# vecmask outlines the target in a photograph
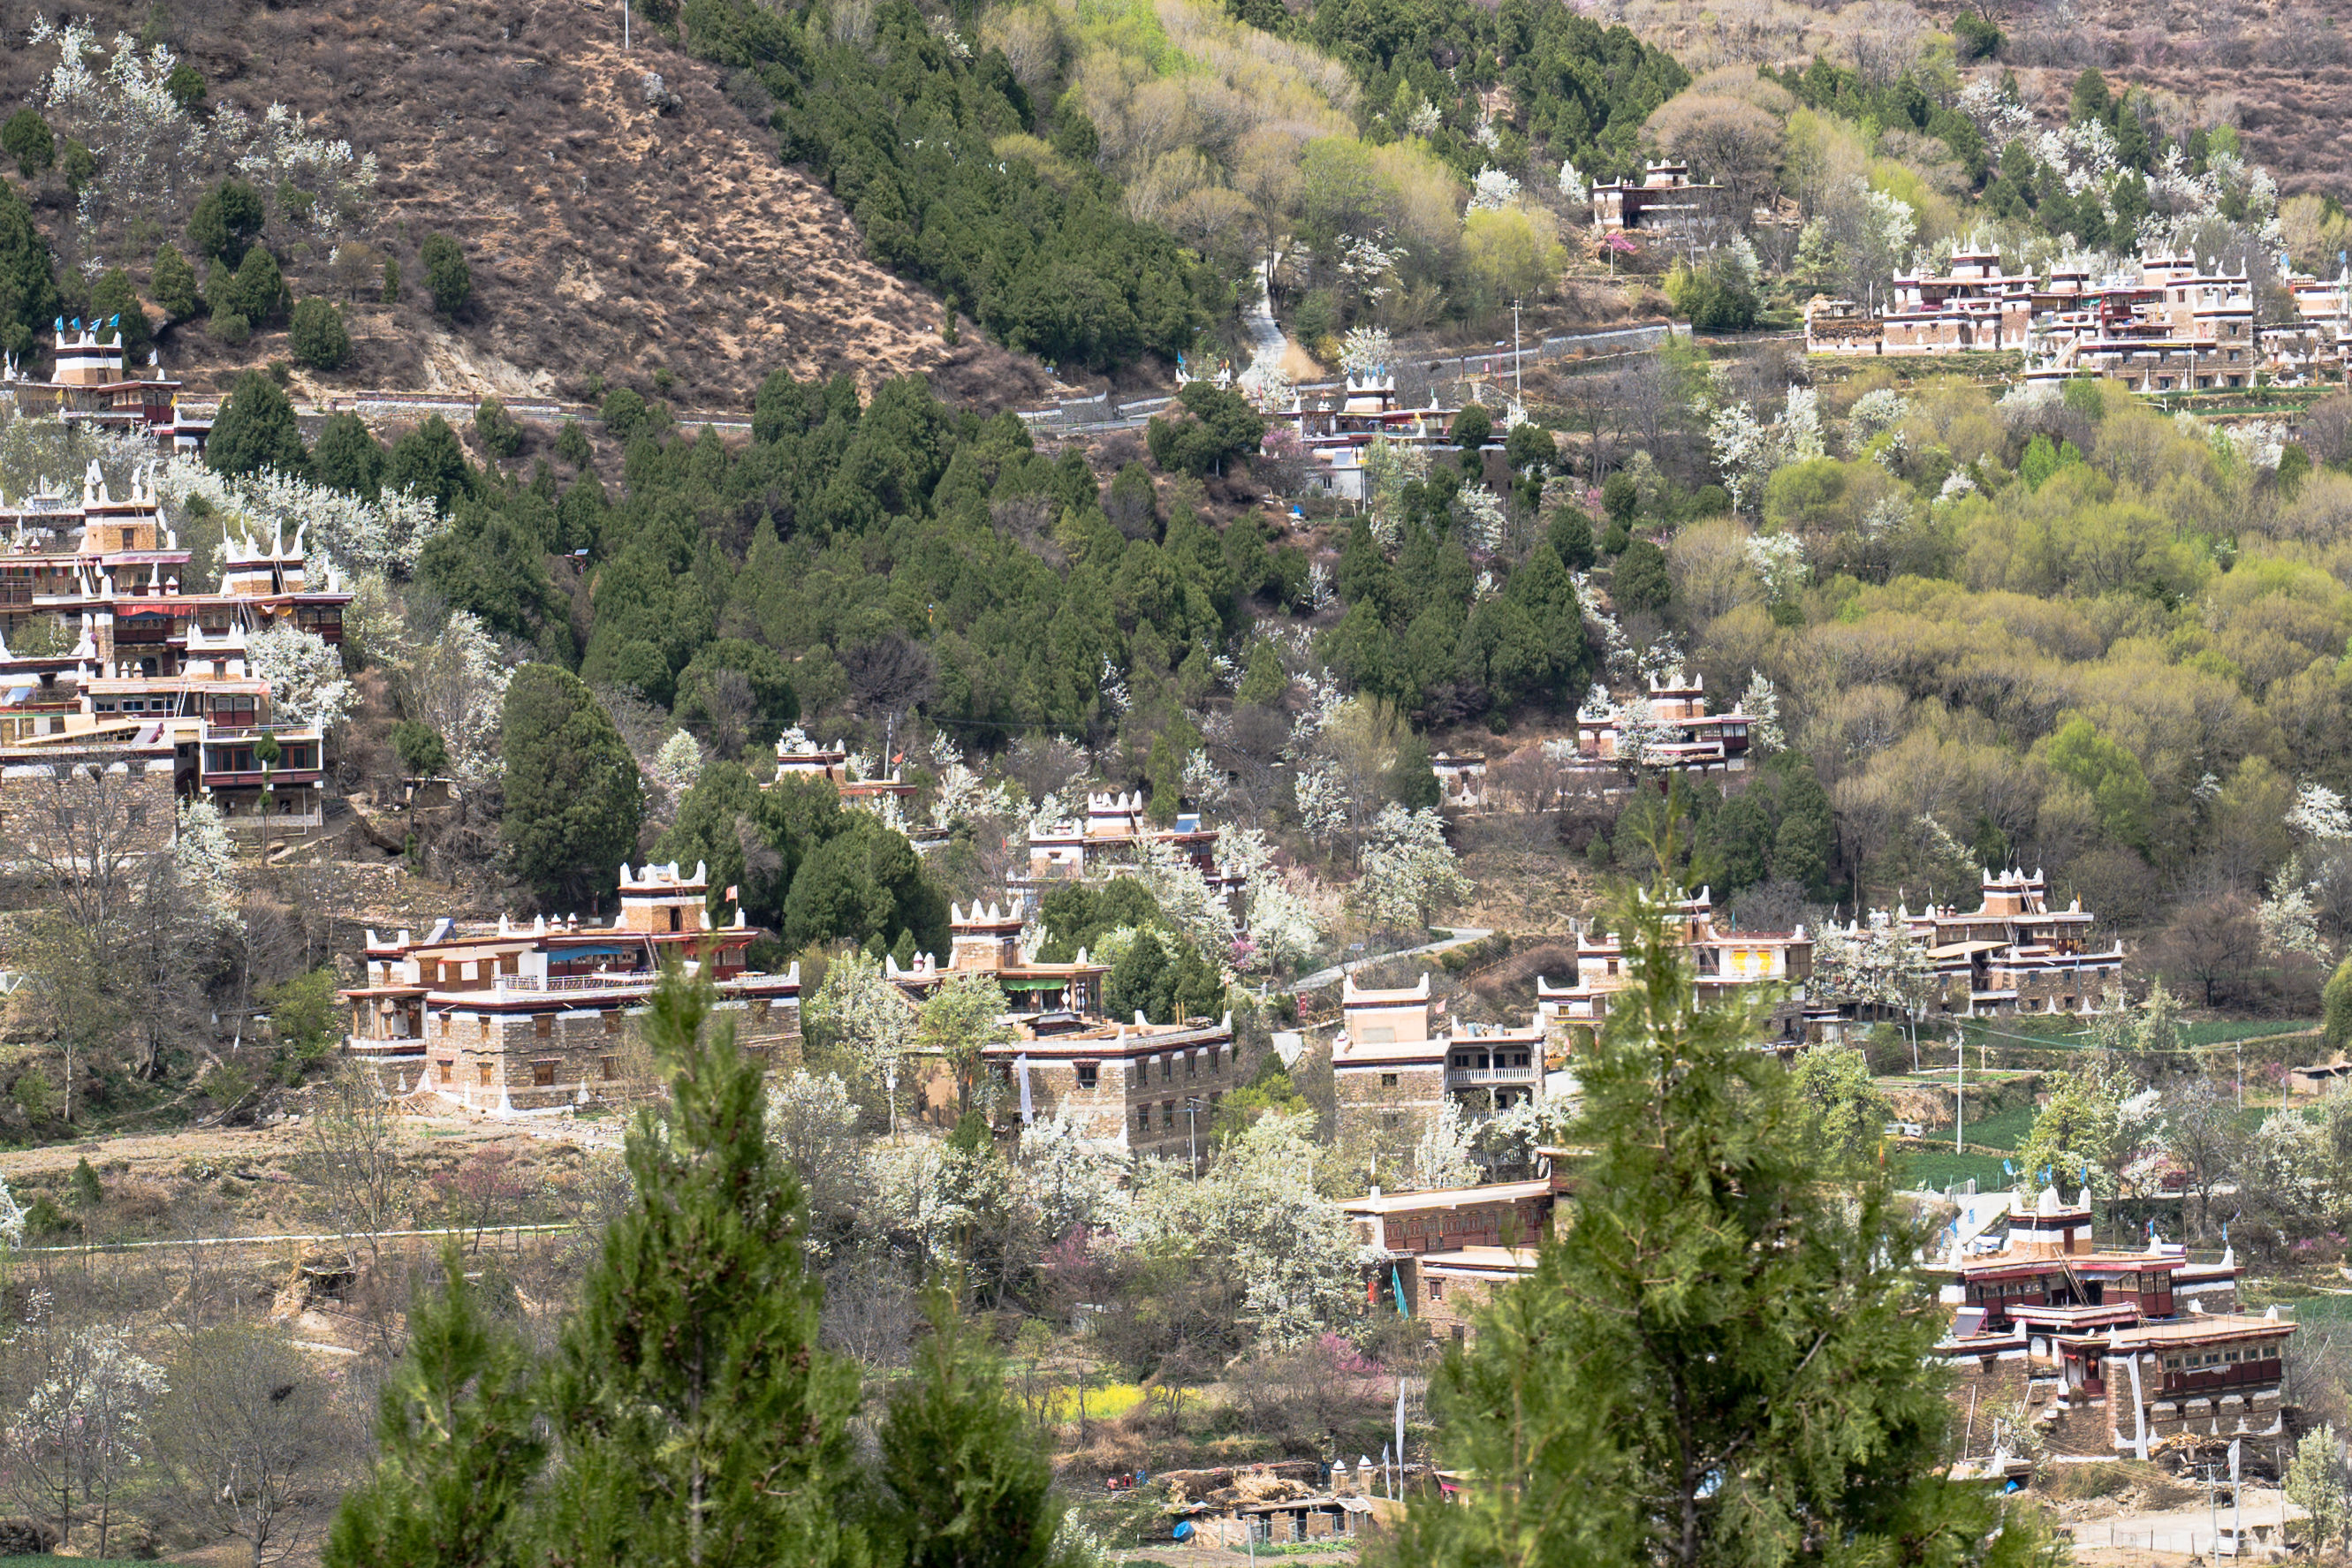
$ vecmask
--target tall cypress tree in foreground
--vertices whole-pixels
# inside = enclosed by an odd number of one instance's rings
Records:
[[[861,1477],[847,1427],[859,1401],[856,1369],[815,1347],[819,1287],[803,1270],[803,1198],[788,1160],[771,1155],[761,1066],[736,1051],[731,1025],[706,1028],[712,993],[673,973],[656,988],[645,1025],[657,1061],[674,1075],[669,1115],[641,1114],[626,1143],[637,1202],[609,1231],[549,1376],[534,1379],[515,1338],[485,1322],[454,1260],[446,1295],[421,1301],[412,1319],[412,1350],[384,1394],[382,1449],[374,1476],[347,1498],[331,1533],[325,1568],[1042,1568],[1052,1561],[1059,1511],[1050,1498],[1050,1469],[1006,1398],[1000,1368],[960,1324],[944,1291],[933,1299],[933,1330],[883,1423],[877,1479]]]
[[[1787,1071],[1749,1042],[1760,1037],[1761,1004],[1703,1006],[1661,895],[1621,911],[1633,984],[1615,996],[1596,1051],[1580,1071],[1585,1113],[1572,1141],[1590,1147],[1561,1240],[1544,1248],[1533,1277],[1499,1296],[1468,1354],[1451,1356],[1435,1386],[1443,1454],[1482,1479],[1469,1506],[1416,1506],[1390,1547],[1391,1562],[1416,1564],[2017,1563],[2038,1560],[2042,1548],[2031,1524],[2002,1530],[1989,1496],[1942,1479],[1951,1413],[1927,1356],[1942,1320],[1907,1266],[1921,1238],[1876,1172],[1847,1182],[1808,1141]]]
[[[712,995],[673,974],[655,992],[644,1024],[656,1060],[676,1073],[667,1126],[643,1112],[626,1144],[640,1201],[606,1233],[602,1258],[563,1335],[549,1414],[558,1436],[558,1466],[533,1528],[548,1564],[705,1568],[777,1563],[815,1568],[867,1562],[848,1424],[859,1400],[856,1368],[815,1347],[820,1287],[803,1269],[803,1197],[789,1163],[772,1156],[765,1134],[761,1067],[737,1051],[731,1022],[704,1030]]]
[[[420,1300],[409,1314],[410,1351],[383,1392],[379,1422],[380,1458],[371,1479],[347,1496],[331,1529],[322,1558],[324,1568],[506,1568],[516,1562],[511,1511],[541,1470],[547,1447],[537,1434],[530,1364],[515,1334],[481,1315],[453,1245],[445,1255],[446,1291]]]

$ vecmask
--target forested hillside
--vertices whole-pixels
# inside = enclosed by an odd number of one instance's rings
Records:
[[[59,74],[61,40],[31,41],[38,7],[0,5],[0,120],[28,110],[46,125],[47,149],[28,159],[14,141],[0,165],[54,256],[58,289],[46,307],[26,296],[10,313],[34,325],[142,299],[173,371],[225,390],[238,369],[283,361],[324,394],[350,386],[593,398],[604,382],[710,407],[742,408],[761,378],[781,364],[805,375],[928,373],[943,391],[999,404],[1045,394],[1045,376],[976,332],[945,334],[941,302],[869,253],[845,209],[817,182],[776,160],[766,98],[640,27],[634,53],[620,52],[619,11],[566,3],[376,7],[102,5],[75,9],[87,68]],[[281,284],[246,301],[211,298],[212,261],[239,264],[256,239]],[[294,306],[313,298],[340,311],[349,342],[341,353],[306,352],[290,333]],[[231,178],[248,187],[256,209],[214,242],[190,226],[204,198]],[[467,285],[439,298],[424,246],[436,234],[457,243]]]

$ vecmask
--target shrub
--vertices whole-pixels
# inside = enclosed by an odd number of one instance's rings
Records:
[[[164,90],[185,110],[194,110],[204,102],[207,94],[207,85],[202,75],[192,65],[183,62],[174,67],[165,78]]]
[[[469,266],[457,241],[447,235],[436,233],[427,235],[420,247],[420,259],[425,269],[426,285],[437,313],[454,317],[468,304],[474,293]]]
[[[1990,18],[1972,11],[1964,11],[1955,17],[1952,29],[1958,57],[1964,61],[1994,58],[2007,41],[2003,31]]]
[[[118,267],[106,273],[93,287],[90,298],[91,319],[100,324],[115,319],[121,345],[127,356],[141,354],[152,344],[153,325],[147,315],[126,270]]]
[[[1612,475],[1602,486],[1601,498],[1603,508],[1612,522],[1626,523],[1634,516],[1639,501],[1638,486],[1630,475],[1621,471]]]
[[[210,331],[216,340],[229,346],[241,346],[250,340],[252,325],[246,317],[232,310],[215,312],[210,320]]]
[[[1556,512],[1549,532],[1549,539],[1563,565],[1572,571],[1586,570],[1592,565],[1596,556],[1594,538],[1590,519],[1578,507],[1565,505]]]
[[[166,315],[167,322],[193,319],[204,307],[194,270],[177,247],[165,244],[157,251],[151,271],[150,293]]]
[[[584,429],[577,419],[567,420],[559,434],[556,444],[557,455],[575,468],[584,467],[593,460],[593,447]]]
[[[478,407],[474,422],[477,434],[494,458],[511,458],[520,450],[523,438],[523,429],[495,397],[483,401]]]
[[[314,370],[338,371],[351,360],[352,342],[341,312],[326,299],[311,298],[299,303],[292,313],[289,334],[290,349],[297,361]]]
[[[254,245],[247,248],[236,269],[228,302],[231,308],[256,326],[265,326],[283,318],[290,302],[289,292],[275,258],[265,246]]]
[[[68,138],[64,141],[60,161],[60,167],[71,193],[78,198],[83,187],[97,176],[98,167],[95,156],[88,147],[78,140]]]
[[[1454,421],[1451,434],[1455,445],[1466,452],[1475,452],[1485,444],[1492,434],[1492,416],[1482,404],[1472,403],[1462,409]]]
[[[1664,553],[1657,545],[1644,538],[1629,541],[1620,555],[1611,586],[1611,597],[1620,611],[1633,612],[1661,609],[1670,601],[1672,590]]]
[[[400,268],[396,258],[387,256],[383,261],[381,301],[386,305],[397,303],[401,296],[401,277]]]
[[[55,161],[55,137],[40,113],[28,107],[18,110],[0,129],[0,149],[16,161],[21,175],[29,180],[47,171]]]
[[[612,392],[604,400],[600,413],[606,429],[618,439],[625,442],[645,423],[647,412],[646,404],[641,395],[626,387]]]
[[[446,744],[441,735],[428,725],[415,720],[400,719],[394,724],[391,733],[392,743],[407,775],[415,778],[438,777],[446,770],[448,760]]]
[[[187,235],[197,256],[220,258],[233,268],[241,264],[247,249],[262,230],[267,214],[260,193],[244,180],[226,179],[199,200],[189,219]]]

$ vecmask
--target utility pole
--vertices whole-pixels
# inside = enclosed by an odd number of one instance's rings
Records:
[[[1965,1037],[1963,1032],[1956,1040],[1956,1114],[1955,1154],[1964,1153],[1965,1084]]]
[[[1197,1113],[1202,1103],[1197,1097],[1188,1097],[1185,1107],[1188,1118],[1188,1145],[1192,1177],[1197,1180],[1198,1169],[1197,1132]]]
[[[1514,323],[1514,337],[1513,340],[1515,400],[1521,398],[1523,393],[1520,324],[1521,301],[1516,298],[1513,303]]]

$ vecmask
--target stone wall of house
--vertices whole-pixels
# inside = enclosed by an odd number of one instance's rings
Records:
[[[1412,1308],[1433,1339],[1467,1343],[1475,1337],[1475,1317],[1492,1301],[1495,1283],[1482,1279],[1439,1278],[1423,1274],[1408,1287],[1418,1291]]]
[[[642,1009],[615,1007],[523,1014],[453,1012],[427,1016],[421,1085],[477,1112],[548,1110],[631,1096],[643,1087],[631,1082],[634,1031],[641,1025]],[[774,1071],[789,1071],[802,1065],[798,1005],[763,1000],[720,1000],[713,1009],[712,1026],[731,1020],[739,1050],[760,1058]],[[380,1076],[415,1075],[418,1066],[394,1062],[380,1066]],[[395,1092],[420,1084],[388,1083]]]
[[[1352,1130],[1391,1129],[1414,1124],[1418,1119],[1443,1106],[1446,1099],[1445,1070],[1442,1062],[1426,1066],[1403,1065],[1394,1069],[1349,1069],[1334,1072],[1335,1098],[1339,1134],[1345,1136]]]

